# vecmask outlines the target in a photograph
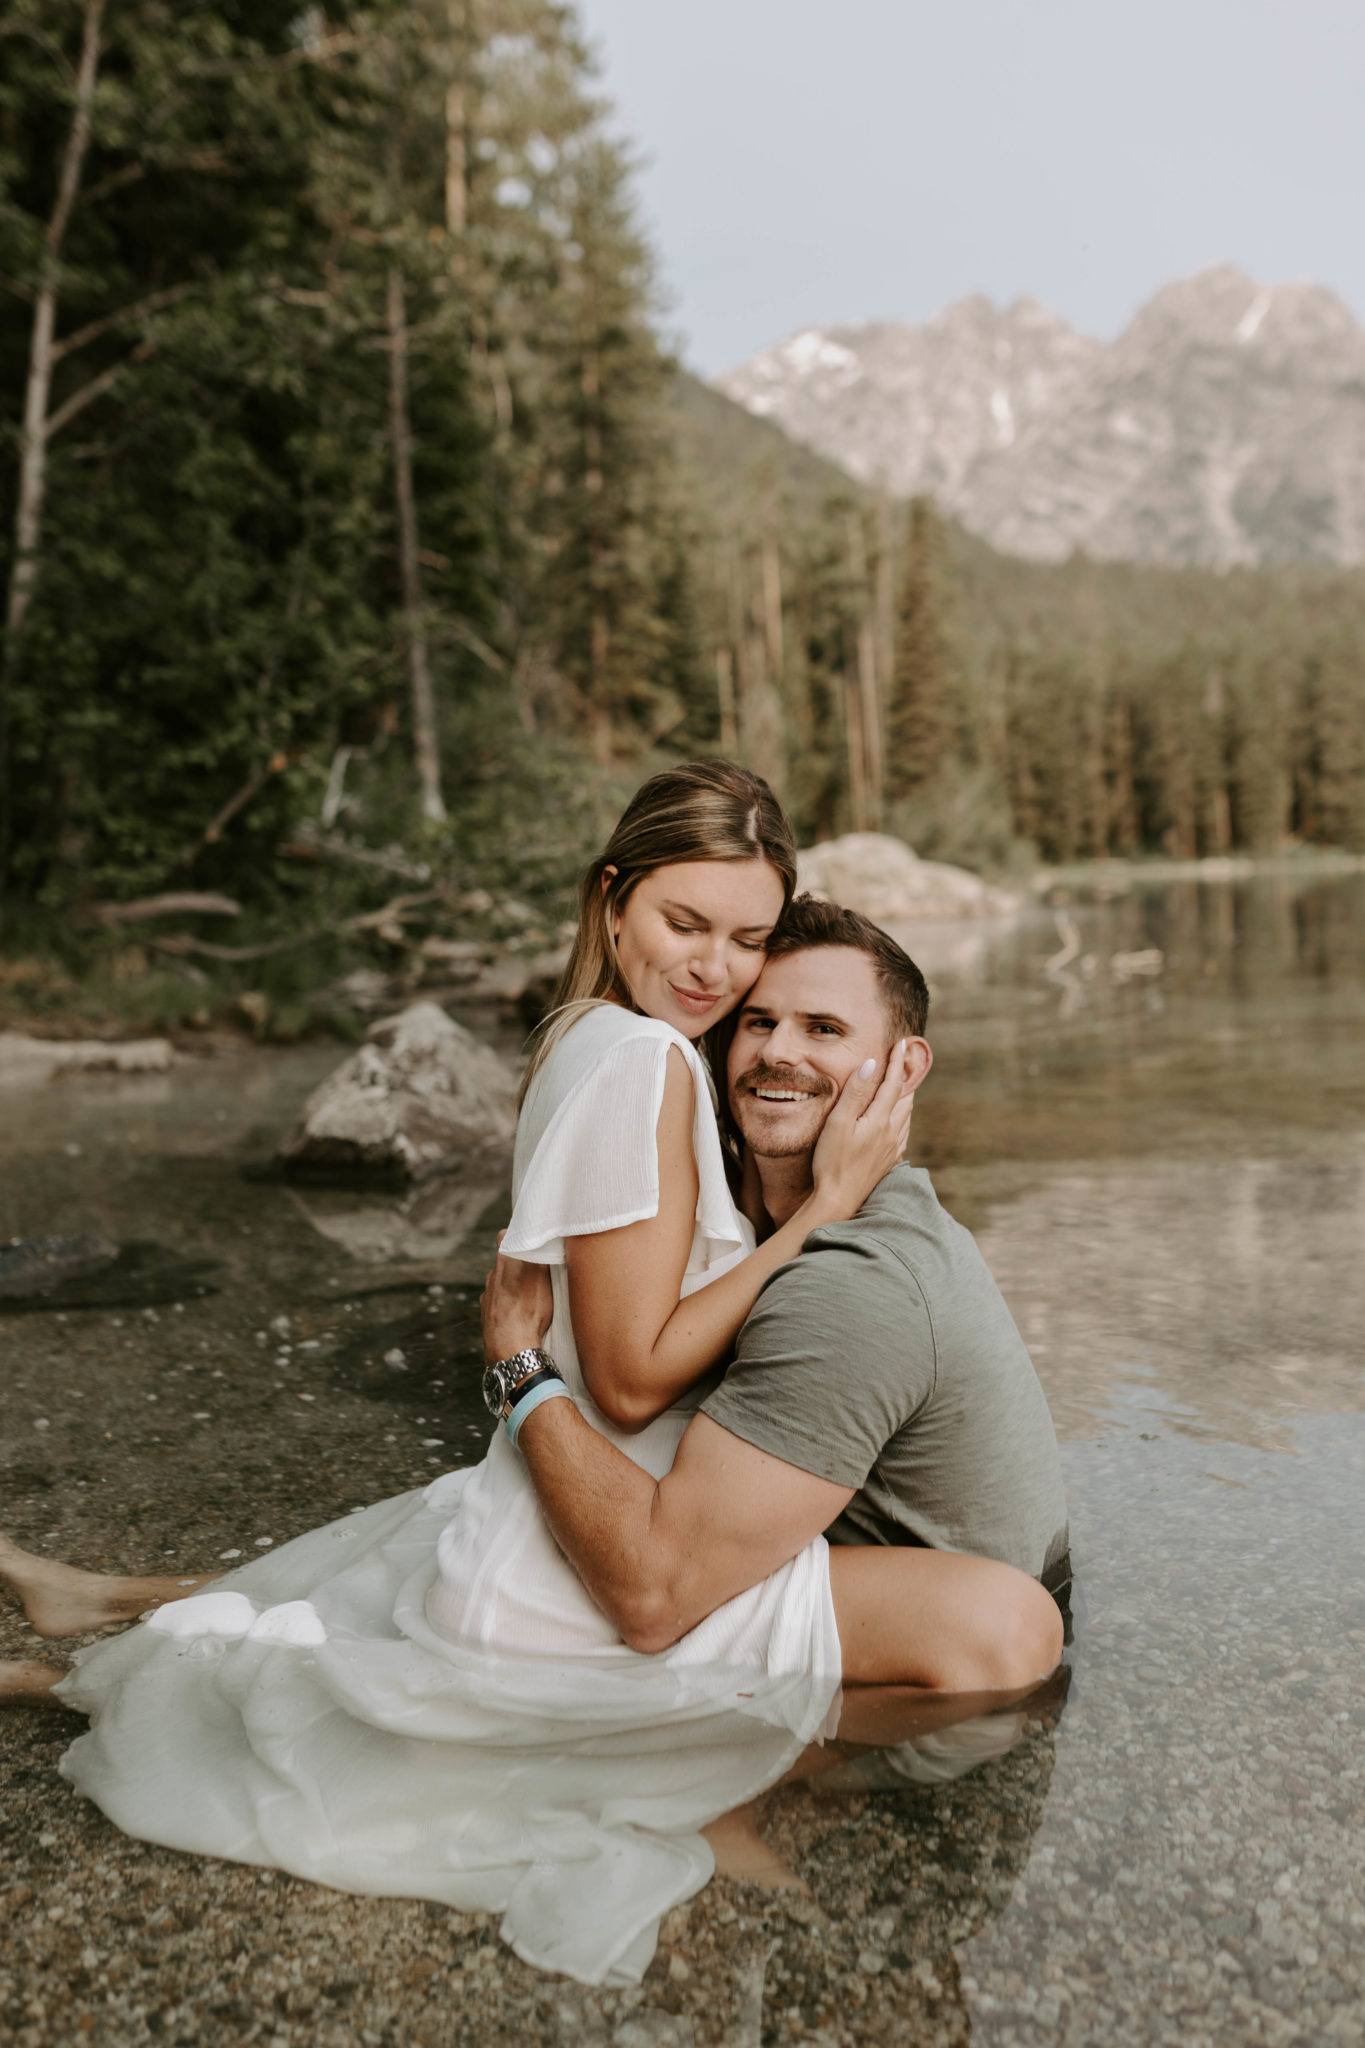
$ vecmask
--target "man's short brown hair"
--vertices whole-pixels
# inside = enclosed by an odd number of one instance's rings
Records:
[[[927,1023],[929,996],[923,974],[910,957],[888,934],[860,913],[804,894],[793,899],[767,942],[766,955],[770,959],[818,948],[845,947],[864,952],[873,962],[882,998],[890,1015],[893,1036],[923,1036]]]

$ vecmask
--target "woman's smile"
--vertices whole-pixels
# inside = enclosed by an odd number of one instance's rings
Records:
[[[720,999],[721,991],[712,992],[679,987],[675,982],[670,982],[669,987],[677,1001],[697,1016],[705,1015],[715,1008]]]
[[[641,877],[615,915],[614,934],[620,970],[636,1007],[694,1039],[725,1017],[749,991],[763,966],[765,942],[783,907],[783,884],[778,872],[764,859],[738,862],[704,861],[671,864]]]

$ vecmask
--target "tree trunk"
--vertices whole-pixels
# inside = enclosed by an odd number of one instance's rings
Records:
[[[862,795],[855,806],[863,818],[858,830],[879,830],[882,822],[884,779],[884,725],[881,687],[878,672],[875,600],[870,581],[862,518],[856,511],[848,512],[848,528],[851,570],[857,590],[857,685],[860,699],[857,725],[861,736],[861,770],[857,783]]]
[[[865,618],[860,624],[858,634],[858,671],[861,700],[861,724],[863,737],[864,775],[868,829],[880,831],[883,820],[884,763],[882,702],[879,684],[874,627],[870,619]]]
[[[780,678],[784,665],[784,645],[780,556],[776,540],[770,536],[762,543],[762,568],[764,627],[769,668],[774,678]]]
[[[10,836],[8,700],[19,640],[37,585],[46,484],[50,391],[55,358],[54,341],[61,252],[80,183],[91,132],[91,111],[98,69],[105,0],[85,0],[82,45],[75,84],[73,116],[60,169],[57,196],[45,231],[38,291],[34,302],[16,506],[14,551],[6,608],[4,648],[0,656],[0,884],[5,877]]]
[[[453,277],[462,278],[466,267],[465,236],[468,210],[466,110],[465,82],[470,40],[469,0],[447,0],[447,13],[453,69],[445,92],[444,111],[446,148],[444,193],[446,225],[450,241],[450,266]]]
[[[84,10],[83,41],[75,89],[75,106],[60,173],[56,202],[45,232],[39,287],[34,306],[15,525],[15,552],[6,612],[6,636],[11,642],[23,626],[37,579],[46,472],[49,400],[54,360],[54,340],[60,254],[74,204],[90,137],[91,111],[99,60],[99,37],[106,0],[88,0]]]
[[[770,627],[765,600],[763,562],[747,554],[735,561],[732,603],[740,624],[736,637],[736,706],[740,758],[769,784],[780,801],[785,800],[787,773],[785,740],[781,702],[769,668]]]
[[[452,239],[452,252],[458,268],[467,218],[467,178],[464,83],[461,69],[449,82],[445,97],[446,151],[445,184],[445,205],[447,229]],[[450,9],[452,29],[463,11],[453,0]]]
[[[405,283],[400,265],[389,265],[386,303],[389,359],[390,434],[396,498],[406,646],[413,714],[414,750],[423,817],[435,822],[443,821],[447,814],[442,794],[434,694],[429,663],[426,619],[420,566],[417,512],[413,487],[407,368],[408,338]]]
[[[855,832],[864,832],[870,829],[866,782],[866,758],[861,689],[853,674],[844,673],[843,703],[846,739],[851,826]]]
[[[729,645],[719,645],[715,652],[719,719],[720,751],[727,759],[737,758],[738,740],[733,655]]]
[[[874,719],[873,740],[868,754],[871,797],[879,830],[884,822],[886,767],[886,707],[892,693],[895,663],[896,591],[896,519],[886,490],[880,491],[877,507],[877,553],[874,596],[875,620],[875,692],[870,708]]]

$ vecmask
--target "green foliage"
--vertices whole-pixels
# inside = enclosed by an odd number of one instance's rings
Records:
[[[1348,571],[1153,572],[1077,559],[1052,568],[999,557],[922,502],[891,508],[678,370],[659,342],[650,255],[633,216],[630,161],[609,138],[576,14],[557,0],[381,0],[298,10],[249,1],[122,0],[105,8],[89,148],[60,250],[45,256],[73,124],[85,0],[10,0],[0,61],[0,571],[10,584],[36,306],[53,289],[56,337],[35,595],[0,659],[0,875],[15,944],[41,917],[57,981],[82,960],[117,1007],[119,945],[91,933],[90,905],[171,888],[223,889],[245,905],[235,945],[299,934],[298,948],[211,970],[227,992],[264,991],[279,1031],[305,1029],[313,989],[360,959],[388,966],[394,943],[355,923],[421,873],[449,905],[477,884],[530,900],[548,922],[568,911],[574,872],[633,784],[665,757],[734,750],[774,777],[805,840],[872,823],[903,833],[923,853],[979,866],[1155,850],[1183,855],[1303,841],[1365,847],[1365,588]],[[424,638],[436,698],[447,823],[423,820],[414,773],[411,653]],[[418,541],[416,607],[405,596],[396,451],[410,446]],[[155,972],[157,1015],[193,1015],[204,989],[182,962]],[[408,412],[396,430],[391,385],[393,280],[401,282]]]
[[[510,0],[480,9],[478,38],[444,1],[290,12],[244,4],[184,9],[127,0],[106,14],[90,146],[61,258],[51,416],[70,398],[92,400],[49,441],[37,597],[6,661],[8,741],[0,774],[12,896],[58,906],[188,884],[225,887],[266,912],[290,907],[300,875],[279,853],[318,804],[336,747],[355,749],[398,838],[422,834],[398,764],[407,712],[385,321],[386,288],[396,267],[405,285],[413,472],[420,524],[423,600],[455,817],[440,860],[462,859],[484,814],[480,771],[463,749],[468,723],[547,731],[536,758],[586,737],[603,760],[638,758],[658,732],[706,722],[691,562],[661,456],[659,400],[670,372],[649,325],[649,257],[631,222],[624,160],[606,141],[572,14],[547,0]],[[27,3],[21,32],[0,39],[0,269],[32,304],[72,115],[70,84],[84,8]],[[0,486],[15,492],[31,323],[20,306],[0,341]],[[247,789],[229,828],[207,829]],[[0,539],[0,571],[12,570],[10,529]],[[453,213],[449,181],[458,158],[462,195]]]

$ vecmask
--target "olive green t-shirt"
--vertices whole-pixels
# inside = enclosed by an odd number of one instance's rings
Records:
[[[734,1361],[702,1410],[730,1432],[791,1465],[854,1490],[853,1499],[828,1533],[833,1542],[925,1545],[989,1556],[1012,1564],[1053,1585],[1066,1577],[1067,1514],[1053,1423],[1029,1354],[973,1237],[940,1206],[926,1171],[901,1165],[890,1173],[852,1220],[812,1232],[800,1255],[768,1280],[738,1338]]]

